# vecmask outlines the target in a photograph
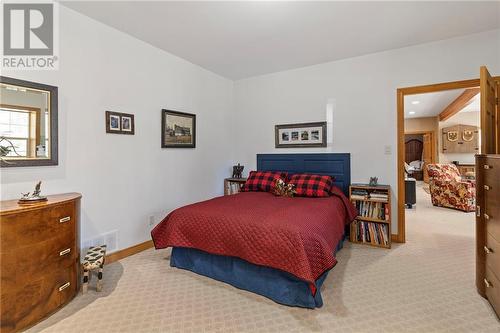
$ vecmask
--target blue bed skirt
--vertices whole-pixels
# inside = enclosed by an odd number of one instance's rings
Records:
[[[325,272],[316,282],[317,291],[315,296],[312,295],[307,282],[303,281],[288,273],[277,269],[256,265],[239,258],[210,254],[201,250],[179,247],[173,247],[171,256],[170,266],[184,269],[230,284],[235,287],[252,292],[267,297],[276,302],[285,305],[309,308],[321,307],[323,303],[320,289],[329,272]],[[337,246],[336,252],[343,247],[343,238]]]

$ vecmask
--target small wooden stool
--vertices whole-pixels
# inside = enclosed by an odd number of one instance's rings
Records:
[[[90,247],[86,254],[84,258],[83,265],[84,275],[83,279],[82,294],[87,292],[89,277],[89,273],[94,270],[98,269],[98,279],[96,287],[96,291],[102,291],[102,276],[104,263],[105,259],[106,249],[106,245],[102,245],[100,246]]]

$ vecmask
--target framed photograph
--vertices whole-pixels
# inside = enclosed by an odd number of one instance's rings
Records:
[[[196,115],[194,114],[187,113],[162,109],[162,127],[161,148],[195,148],[196,142]]]
[[[326,133],[327,129],[326,122],[315,122],[311,123],[289,124],[275,126],[275,148],[295,148],[300,147],[304,148],[309,147],[327,147]]]
[[[134,121],[134,115],[130,114],[122,114],[121,117],[121,128],[122,134],[134,134],[135,130]]]
[[[134,115],[132,114],[121,113],[119,112],[106,111],[105,115],[106,117],[106,132],[116,134],[128,134],[133,135],[135,132]]]

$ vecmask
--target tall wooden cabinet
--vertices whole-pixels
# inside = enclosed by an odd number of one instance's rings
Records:
[[[81,195],[76,193],[49,196],[46,202],[30,205],[19,205],[16,200],[2,201],[0,213],[0,291],[1,295],[0,306],[0,333],[19,331],[34,324],[70,301],[76,294],[79,289],[79,268],[80,264],[79,253],[79,216]]]
[[[476,155],[476,183],[477,187],[476,198],[477,205],[476,210],[476,285],[479,293],[489,301],[493,307],[496,313],[500,316],[500,155]]]

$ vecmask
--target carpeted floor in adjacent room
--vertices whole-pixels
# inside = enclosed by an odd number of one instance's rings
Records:
[[[56,314],[29,330],[31,332],[287,332],[500,332],[500,322],[487,302],[477,294],[475,287],[474,213],[466,213],[432,206],[428,195],[419,183],[416,208],[407,211],[407,244],[393,244],[391,251],[347,243],[338,254],[339,263],[328,276],[322,291],[325,305],[321,309],[309,310],[279,305],[265,298],[198,275],[169,267],[169,251],[149,250],[104,267],[104,292],[96,293],[92,287],[87,295],[79,296]]]

